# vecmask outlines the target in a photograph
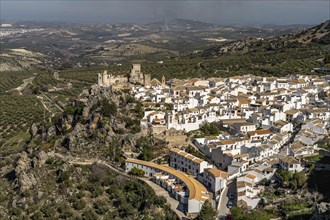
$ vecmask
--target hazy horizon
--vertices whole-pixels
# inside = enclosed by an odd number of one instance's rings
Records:
[[[302,24],[307,24],[311,25],[320,23],[329,19],[330,15],[330,3],[326,0],[312,0],[308,1],[304,0],[273,1],[269,0],[249,1],[153,1],[141,1],[137,0],[127,1],[90,1],[86,0],[58,1],[29,1],[1,0],[0,15],[1,20],[26,21],[57,21],[85,23],[148,23],[176,18],[195,20],[211,23],[227,25],[259,25],[272,24],[279,25]]]

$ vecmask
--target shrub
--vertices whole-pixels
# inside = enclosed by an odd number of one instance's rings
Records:
[[[142,151],[140,155],[139,154],[138,159],[149,161],[155,158],[154,151],[152,147],[152,143],[150,138],[148,137],[142,137],[138,139],[136,143],[136,147]]]
[[[139,176],[144,176],[145,174],[146,173],[142,170],[138,168],[134,167],[134,169],[133,167],[129,173],[132,175]]]
[[[53,219],[55,217],[56,213],[56,212],[55,208],[51,205],[44,205],[41,209],[41,211],[47,219]]]
[[[90,209],[88,209],[84,211],[82,216],[83,218],[83,220],[97,220],[98,218],[97,214],[92,210]]]
[[[92,193],[92,197],[95,198],[101,195],[102,195],[103,191],[103,189],[99,184],[93,183],[94,184],[90,183],[88,185],[88,190]]]
[[[77,199],[75,200],[74,200],[73,204],[73,208],[77,210],[81,210],[86,207],[86,202],[82,199]]]
[[[41,212],[40,211],[36,211],[32,216],[31,219],[34,220],[43,220],[44,219]]]
[[[57,181],[58,183],[62,183],[69,180],[70,176],[70,173],[67,171],[65,171],[61,173]]]
[[[101,200],[99,200],[95,202],[93,207],[94,207],[96,213],[100,215],[103,215],[109,211],[109,208],[107,207],[107,203]]]
[[[214,122],[210,123],[206,122],[205,123],[204,122],[200,128],[200,129],[204,134],[205,135],[216,135],[220,134],[221,131],[220,130],[217,124],[217,123]]]
[[[67,219],[73,216],[73,213],[70,207],[66,204],[62,204],[62,206],[61,204],[57,210],[59,214],[60,218]]]
[[[207,200],[203,205],[201,210],[196,219],[197,220],[212,220],[216,218],[216,210],[213,208],[211,203]]]
[[[101,112],[100,110],[101,114],[102,114],[107,117],[114,116],[118,115],[117,114],[117,107],[116,103],[112,102],[110,103],[109,101],[105,100],[101,103]]]

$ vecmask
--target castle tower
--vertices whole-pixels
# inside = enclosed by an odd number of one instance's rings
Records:
[[[142,78],[140,77],[141,71],[141,65],[139,64],[132,64],[131,75],[131,76],[139,78]]]
[[[53,73],[55,74],[53,75],[55,80],[59,80],[59,73],[57,71]]]
[[[107,73],[106,69],[102,74],[100,73],[98,73],[98,85],[101,86],[110,86],[111,82],[111,74],[107,74]]]
[[[100,73],[98,73],[98,85],[101,86],[103,85],[103,77],[101,76],[104,76]]]
[[[105,70],[102,75],[102,82],[103,86],[107,86],[108,82],[107,84],[108,81],[107,80],[108,78],[107,71]]]
[[[162,82],[161,82],[163,87],[165,87],[166,81],[164,74],[162,77]]]

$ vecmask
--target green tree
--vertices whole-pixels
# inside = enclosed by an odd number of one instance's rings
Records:
[[[142,119],[144,115],[144,111],[142,106],[140,102],[138,102],[135,107],[134,110],[137,115],[138,118],[141,119]]]
[[[129,173],[132,175],[139,176],[144,176],[145,174],[146,173],[142,170],[138,168],[134,167],[134,169],[133,167]]]
[[[83,219],[84,220],[95,220],[99,219],[97,214],[91,209],[88,209],[84,211],[82,215]]]
[[[260,185],[269,186],[270,184],[270,180],[269,180],[266,178],[262,179],[259,183]]]
[[[324,60],[324,62],[325,64],[330,63],[330,54],[326,54]]]
[[[54,207],[53,208],[54,204],[50,204],[48,205],[44,205],[41,209],[41,211],[44,215],[46,219],[55,219],[56,211]]]
[[[42,213],[40,211],[36,211],[32,216],[31,219],[34,220],[43,220],[44,219]]]
[[[292,174],[288,171],[279,171],[279,175],[282,177],[284,182],[290,182],[288,181],[292,178]]]
[[[213,208],[211,203],[207,200],[203,205],[201,210],[196,219],[197,220],[214,220],[216,217],[216,210]]]
[[[254,211],[249,212],[251,213],[246,214],[245,218],[242,219],[251,220],[269,220],[270,218],[270,217],[266,212],[258,211],[252,210]]]
[[[108,100],[104,100],[103,102],[102,100],[101,107],[101,114],[102,114],[107,117],[114,116],[118,115],[117,114],[117,107],[116,103],[107,101]]]
[[[67,106],[65,109],[64,113],[67,115],[74,115],[75,109],[74,110],[73,106]]]
[[[73,216],[73,212],[71,208],[66,204],[61,204],[63,205],[60,205],[57,211],[58,211],[60,218],[67,219]]]
[[[106,202],[101,200],[97,200],[94,204],[93,206],[95,210],[96,213],[100,215],[103,215],[109,211],[109,207],[108,209],[107,204]]]
[[[86,207],[86,202],[82,199],[75,199],[73,203],[73,208],[77,210],[81,210]]]
[[[297,183],[297,187],[299,188],[303,186],[307,180],[307,178],[304,172],[298,172],[293,174],[293,178],[296,182]]]
[[[221,133],[221,132],[217,124],[217,123],[214,122],[210,123],[207,122],[203,123],[201,127],[200,126],[200,130],[205,134],[203,135],[217,135]]]
[[[237,207],[233,207],[230,211],[233,218],[233,219],[238,220],[242,220],[244,217],[244,215],[241,209]]]
[[[152,145],[151,138],[147,137],[142,137],[138,139],[136,143],[136,147],[142,151],[140,155],[139,154],[138,159],[149,161],[155,158],[154,151],[152,147]]]

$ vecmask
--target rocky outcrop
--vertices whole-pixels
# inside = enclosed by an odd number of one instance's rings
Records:
[[[16,174],[19,174],[30,169],[31,167],[31,161],[28,157],[28,154],[26,152],[22,152],[24,153],[19,154],[18,161],[17,159],[15,170]]]
[[[49,126],[43,125],[38,125],[34,123],[35,124],[32,124],[29,131],[30,133],[30,139],[29,144],[32,140],[36,141],[37,140],[43,142],[47,142],[53,138],[57,133],[55,127],[56,125]]]
[[[36,136],[38,131],[38,128],[36,124],[34,122],[31,126],[29,131],[32,138]]]
[[[28,174],[24,171],[22,171],[17,178],[20,191],[24,191],[29,189],[33,187],[33,186],[37,184],[37,181],[34,175],[35,174]]]
[[[319,204],[317,204],[317,208],[319,213],[330,213],[330,203],[322,202]]]
[[[20,191],[28,190],[29,189],[34,186],[37,182],[37,180],[35,176],[31,171],[33,171],[33,168],[38,167],[42,167],[46,162],[48,158],[48,155],[43,151],[39,151],[35,153],[31,153],[32,155],[35,154],[35,155],[31,160],[28,153],[24,151],[24,152],[20,153],[16,162],[15,172],[16,176],[16,182],[18,183],[18,187]]]
[[[100,121],[101,115],[98,113],[96,113],[93,117],[93,119],[90,126],[91,129],[96,129],[98,125],[99,119]]]
[[[32,160],[32,166],[35,167],[42,167],[46,162],[48,158],[48,155],[43,151],[39,151],[36,155]]]

